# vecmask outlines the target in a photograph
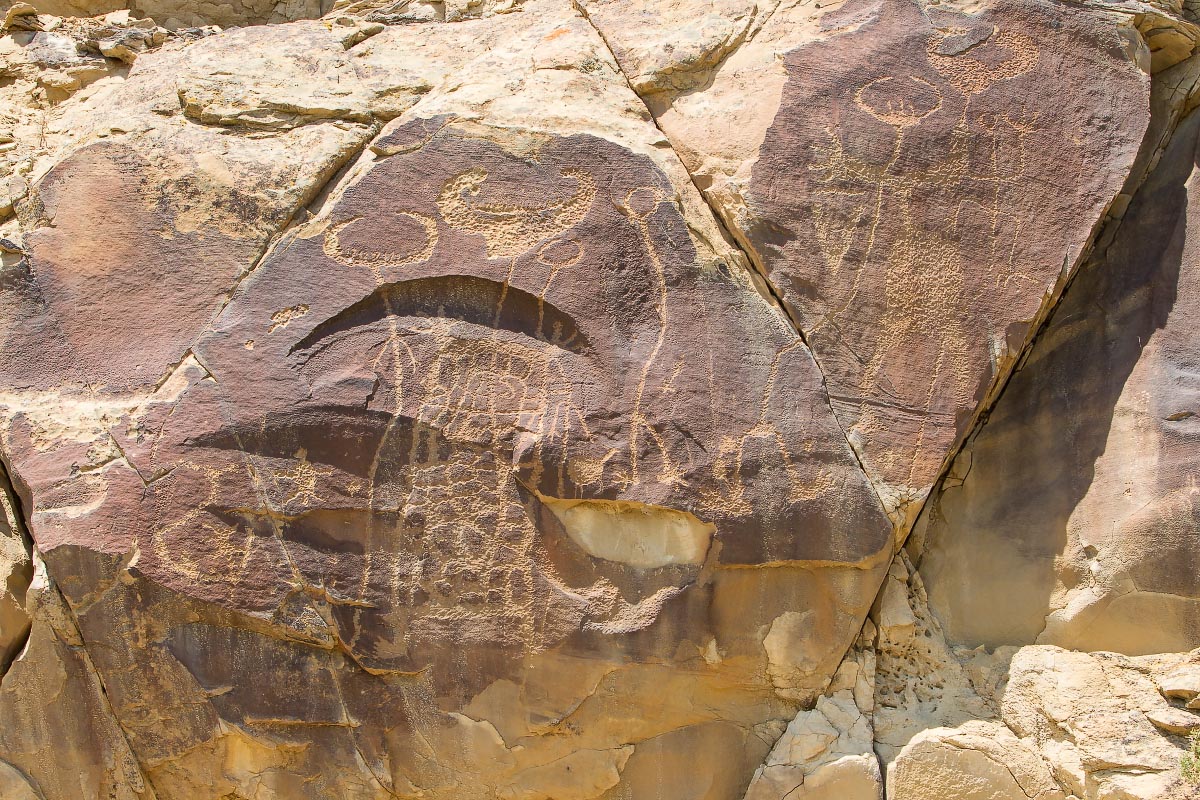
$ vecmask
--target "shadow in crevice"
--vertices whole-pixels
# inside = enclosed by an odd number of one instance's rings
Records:
[[[316,348],[335,334],[374,323],[389,317],[451,319],[486,327],[506,330],[577,354],[588,350],[588,342],[573,319],[548,301],[506,284],[469,275],[427,277],[385,284],[368,296],[321,323],[292,347],[291,352]]]

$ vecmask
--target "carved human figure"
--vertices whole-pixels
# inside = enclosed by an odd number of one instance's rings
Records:
[[[811,363],[802,345],[779,325],[773,358],[736,356],[760,346],[738,332],[743,307],[759,302],[724,266],[703,273],[666,178],[616,147],[587,138],[534,140],[535,158],[518,158],[496,145],[443,129],[419,147],[374,165],[332,208],[323,231],[282,244],[242,287],[195,353],[220,385],[195,384],[172,417],[191,428],[186,441],[154,469],[171,471],[150,489],[158,513],[142,569],[194,595],[270,615],[318,640],[332,640],[368,669],[416,673],[467,644],[496,654],[502,666],[460,684],[462,693],[519,666],[518,654],[647,629],[671,606],[671,634],[635,645],[670,654],[683,637],[703,638],[707,588],[690,589],[717,560],[751,563],[801,557],[858,560],[881,549],[885,530],[860,542],[841,532],[836,509],[871,501],[864,488],[839,497],[837,471],[820,453],[838,442],[826,416],[789,418],[811,395]],[[213,419],[211,430],[197,434],[196,419]]]
[[[865,0],[845,5],[821,18],[830,35],[789,52],[782,59],[788,75],[778,112],[766,136],[746,192],[748,235],[785,302],[791,305],[830,383],[833,404],[890,506],[898,512],[924,495],[952,444],[964,429],[1011,345],[1020,342],[1043,297],[1076,251],[1064,253],[1063,241],[1083,241],[1092,220],[1119,184],[1119,177],[1082,165],[1112,158],[1108,143],[1118,122],[1051,97],[1070,73],[1112,74],[1122,102],[1141,108],[1144,87],[1119,58],[1121,40],[1084,52],[1041,44],[1038,31],[1052,29],[1057,37],[1096,37],[1096,32],[1046,6],[995,6],[973,12],[911,0]],[[1088,176],[1073,194],[1056,191],[1054,175],[1077,171]]]

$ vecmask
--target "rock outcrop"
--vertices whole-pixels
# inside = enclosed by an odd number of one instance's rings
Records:
[[[876,0],[818,3],[667,0],[440,2],[61,3],[7,6],[0,62],[0,799],[836,800],[1176,800],[1193,791],[1178,767],[1200,719],[1200,516],[1196,515],[1194,214],[1200,31],[1190,8],[1162,4]]]
[[[988,4],[986,8],[891,0],[783,5],[752,18],[739,36],[746,41],[692,87],[645,56],[644,23],[619,0],[610,0],[592,15],[630,74],[661,71],[648,104],[708,198],[805,334],[826,378],[835,410],[890,512],[902,523],[911,517],[993,382],[1001,378],[1062,280],[1072,269],[1130,170],[1147,121],[1147,77],[1137,65],[1146,56],[1132,29],[1103,14],[1065,14],[1057,3]],[[676,34],[658,31],[665,46]]]
[[[1080,273],[985,424],[960,455],[949,482],[922,525],[923,567],[933,603],[952,640],[993,646],[1039,642],[1072,648],[1141,654],[1187,650],[1200,638],[1200,539],[1196,536],[1200,497],[1195,470],[1198,437],[1196,320],[1200,312],[1197,146],[1200,118],[1193,114],[1182,122],[1151,174],[1129,203],[1118,230]]]

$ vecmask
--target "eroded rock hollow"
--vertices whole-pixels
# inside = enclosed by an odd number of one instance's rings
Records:
[[[0,800],[976,800],[1179,800],[1193,796],[1200,721],[1200,331],[1200,20],[1189,3],[917,0],[525,0],[187,3],[47,2],[6,7],[0,64]]]

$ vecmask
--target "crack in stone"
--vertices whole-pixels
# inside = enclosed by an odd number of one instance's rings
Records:
[[[136,765],[141,778],[154,794],[158,794],[149,775],[139,756],[130,745],[128,733],[123,723],[114,710],[102,674],[96,669],[74,608],[70,604],[50,573],[49,565],[42,556],[32,536],[29,521],[24,512],[22,501],[15,491],[11,481],[9,466],[0,453],[0,491],[4,491],[9,502],[13,504],[13,515],[17,523],[18,531],[26,545],[31,561],[40,561],[49,580],[48,590],[52,592],[56,600],[66,612],[66,617],[79,640],[83,645],[79,650],[84,667],[95,681],[109,716],[120,733],[124,748]],[[26,635],[26,644],[32,633],[32,623]],[[41,624],[50,624],[42,620]]]
[[[0,458],[0,505],[9,525],[20,540],[29,561],[28,578],[32,579],[32,557],[33,545],[31,537],[23,522],[19,499],[10,482],[7,467],[2,458]],[[25,649],[32,634],[32,620],[30,625],[15,642],[14,662]],[[0,685],[2,685],[3,679],[12,664],[0,662]],[[23,597],[22,602],[28,602]]]
[[[947,487],[954,464],[983,428],[1012,380],[1026,365],[1037,344],[1048,334],[1057,310],[1087,264],[1104,258],[1124,219],[1124,214],[1098,220],[1075,265],[1066,275],[1052,300],[1041,309],[1021,350],[1013,359],[1006,375],[997,377],[992,388],[976,410],[970,426],[945,458],[933,483],[905,536],[917,528],[930,506],[930,499],[941,495],[945,488],[956,488],[962,481]],[[1180,124],[1194,110],[1183,103],[1167,108],[1168,119],[1154,142],[1153,115],[1138,156],[1118,195],[1132,199],[1144,185],[1156,168],[1161,154],[1168,146]],[[1173,95],[1190,95],[1200,89],[1200,68],[1189,81],[1159,91],[1169,90]],[[1194,55],[1179,66],[1193,64],[1200,67],[1200,55]],[[918,568],[922,557],[918,547],[912,555]],[[1155,80],[1161,87],[1163,78],[1152,77],[1151,97],[1155,92]]]
[[[802,328],[784,301],[777,287],[771,282],[765,269],[758,259],[753,249],[743,244],[699,185],[695,176],[679,156],[670,138],[659,125],[658,120],[644,98],[634,87],[603,32],[592,20],[582,0],[571,0],[571,5],[589,25],[603,44],[630,91],[642,102],[649,118],[668,145],[691,182],[693,187],[712,215],[727,244],[741,253],[750,266],[752,283],[766,290],[764,299],[786,322],[807,350],[820,375],[826,404],[835,423],[842,434],[880,507],[888,517],[887,508],[861,456],[833,408],[824,371]],[[728,50],[713,68],[714,72],[738,49],[751,41],[775,13],[775,6],[755,31],[740,40]],[[893,556],[898,545],[892,544]]]
[[[346,151],[345,156],[332,164],[327,176],[314,182],[314,186],[301,198],[283,223],[265,241],[249,267],[236,277],[218,308],[212,315],[200,336],[210,331],[232,301],[238,289],[266,260],[294,229],[308,221],[312,215],[310,209],[313,204],[322,202],[343,180],[353,166],[367,149],[377,140],[382,124],[377,120],[364,133],[360,141]],[[337,120],[324,122],[328,125]]]

